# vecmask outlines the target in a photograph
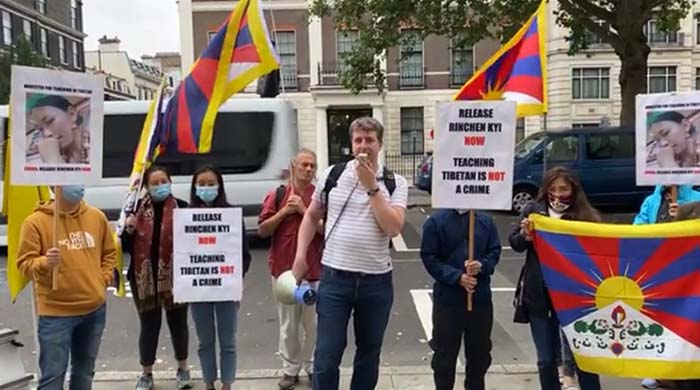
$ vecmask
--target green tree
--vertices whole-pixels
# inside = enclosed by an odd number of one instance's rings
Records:
[[[332,16],[336,26],[351,26],[359,30],[358,44],[345,56],[344,61],[348,66],[340,77],[343,86],[357,93],[371,83],[381,90],[384,85],[386,76],[381,68],[381,61],[386,58],[386,49],[402,44],[411,37],[401,36],[400,28],[406,25],[420,27],[421,39],[431,34],[448,36],[454,39],[455,45],[462,47],[472,45],[485,38],[494,38],[504,41],[508,40],[536,9],[540,0],[314,0],[310,12],[312,16]],[[656,19],[660,31],[673,31],[678,29],[681,19],[688,15],[694,0],[559,0],[554,13],[558,24],[570,29],[569,43],[571,56],[587,49],[585,34],[593,34],[612,47],[621,62],[620,82],[622,98],[622,110],[620,119],[622,124],[633,124],[635,120],[635,94],[646,92],[646,79],[647,59],[651,50],[644,34],[643,27],[651,18]]]
[[[0,104],[8,104],[10,95],[11,79],[11,69],[12,65],[20,65],[38,67],[47,67],[48,63],[47,59],[42,55],[36,52],[29,41],[20,36],[9,50],[0,55]]]

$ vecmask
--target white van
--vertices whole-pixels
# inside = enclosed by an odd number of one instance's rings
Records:
[[[206,164],[211,164],[219,168],[223,175],[229,202],[243,209],[246,230],[250,233],[257,231],[257,220],[265,194],[283,183],[291,159],[298,148],[297,114],[291,103],[282,99],[270,98],[235,98],[222,105],[217,116],[210,153],[203,155],[194,155],[169,152],[158,157],[156,164],[165,166],[171,174],[175,196],[189,202],[192,175],[197,168]],[[151,101],[104,102],[103,165],[102,178],[99,183],[86,188],[85,200],[90,204],[103,210],[111,221],[116,221],[124,201],[136,148],[149,106]],[[3,137],[7,126],[8,106],[0,106],[0,118]],[[6,246],[6,221],[4,217],[0,220],[0,245]],[[0,187],[0,201],[2,192]]]

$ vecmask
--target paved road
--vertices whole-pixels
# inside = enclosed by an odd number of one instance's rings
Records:
[[[428,208],[416,206],[409,209],[399,252],[394,252],[395,264],[395,301],[385,339],[382,361],[385,366],[429,366],[430,352],[427,342],[432,326],[430,319],[431,301],[430,290],[432,282],[419,259],[417,251],[420,241],[420,226],[433,211]],[[252,267],[245,281],[244,297],[239,314],[238,348],[240,369],[277,369],[280,365],[277,355],[277,316],[272,302],[270,277],[267,271],[267,249],[259,244],[253,251]],[[507,237],[510,227],[518,218],[506,213],[493,213],[505,249],[493,280],[495,319],[492,338],[494,343],[493,364],[535,364],[535,354],[528,327],[512,323],[512,301],[513,289],[524,257],[508,249]],[[139,369],[137,343],[139,325],[135,309],[130,299],[118,298],[110,295],[108,303],[109,317],[97,367],[98,371],[134,371]],[[22,341],[27,345],[21,354],[28,371],[35,371],[35,351],[33,339],[30,290],[25,290],[14,306],[9,301],[4,273],[5,257],[0,258],[0,314],[0,326],[20,329]],[[169,370],[176,368],[168,330],[161,331],[157,370]],[[190,321],[190,344],[191,364],[197,367],[196,338],[192,321]],[[623,222],[631,220],[631,214],[608,214],[612,220]],[[351,345],[345,355],[343,366],[350,366],[354,352]]]

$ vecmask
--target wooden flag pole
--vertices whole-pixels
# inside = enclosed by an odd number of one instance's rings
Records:
[[[474,232],[475,218],[475,214],[474,210],[469,210],[469,219],[468,242],[468,261],[474,261]],[[470,313],[472,311],[473,301],[473,293],[468,291],[467,300],[467,309]],[[469,272],[467,268],[467,275],[472,276]]]
[[[54,208],[53,231],[53,248],[58,248],[58,241],[57,237],[58,231],[58,224],[60,208],[61,188],[60,186],[56,186],[54,192],[55,196],[54,203]],[[53,267],[52,272],[52,290],[57,290],[58,286],[57,287],[58,270],[59,266],[58,264]]]
[[[671,193],[671,203],[677,203],[678,187],[675,185],[674,185],[670,187]]]

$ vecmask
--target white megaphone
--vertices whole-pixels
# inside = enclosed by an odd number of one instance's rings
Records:
[[[276,299],[280,302],[284,304],[292,305],[296,303],[294,295],[295,291],[297,287],[296,280],[291,270],[288,270],[279,275],[279,277],[275,280],[274,291]]]

